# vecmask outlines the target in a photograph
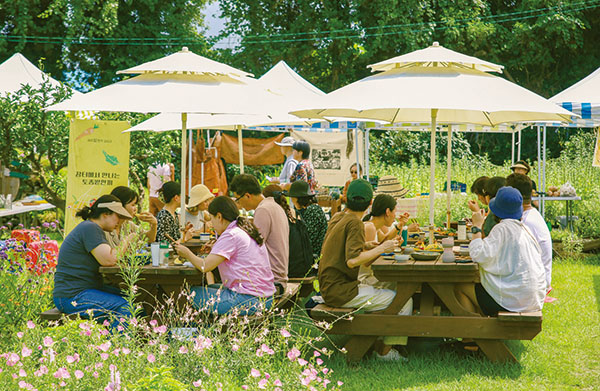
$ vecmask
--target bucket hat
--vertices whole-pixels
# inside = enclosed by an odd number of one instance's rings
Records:
[[[513,219],[520,220],[523,213],[523,208],[522,204],[523,200],[521,193],[515,188],[508,186],[504,186],[499,189],[495,197],[489,202],[489,207],[493,214],[502,219]]]
[[[197,185],[193,186],[190,192],[190,197],[188,202],[187,207],[194,207],[205,201],[206,201],[214,197],[214,196],[206,186],[202,184]]]
[[[291,186],[287,195],[290,197],[307,197],[316,195],[310,190],[310,187],[308,183],[304,181],[298,180],[300,181],[294,181],[291,185]]]
[[[293,137],[287,136],[282,139],[281,142],[279,142],[275,141],[275,144],[279,146],[283,146],[292,147],[295,141],[296,141]]]

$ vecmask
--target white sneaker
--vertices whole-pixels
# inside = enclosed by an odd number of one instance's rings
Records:
[[[405,357],[400,354],[397,350],[393,349],[391,349],[388,353],[384,355],[380,355],[378,352],[375,352],[375,356],[378,360],[387,361],[397,361],[408,362],[408,358]]]

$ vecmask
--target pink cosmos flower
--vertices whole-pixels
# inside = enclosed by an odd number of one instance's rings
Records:
[[[256,356],[258,357],[262,357],[264,354],[262,350],[261,349],[257,349],[256,352]]]
[[[104,352],[106,352],[110,349],[111,345],[111,343],[112,342],[108,341],[102,344],[97,347],[98,349]]]
[[[66,379],[70,378],[70,374],[66,368],[62,367],[61,367],[54,373],[54,377],[60,379]]]
[[[274,382],[274,385],[279,387],[282,386],[282,382],[278,379],[277,378]]]
[[[95,378],[98,378],[99,377],[99,373],[97,371],[93,371],[95,372],[91,375]]]
[[[179,353],[182,354],[187,354],[188,352],[188,348],[184,346],[181,346],[179,349]]]
[[[263,389],[265,389],[267,385],[268,381],[267,379],[263,379],[258,382],[258,388]]]
[[[149,322],[150,325],[154,327],[158,324],[157,320],[153,319]]]
[[[337,381],[337,385],[341,387],[344,383],[341,381]]]
[[[302,385],[307,386],[309,385],[311,381],[310,378],[306,377],[303,377],[301,380]]]
[[[152,354],[148,354],[147,359],[150,363],[154,363],[155,361],[155,356]]]
[[[21,368],[19,371],[19,377],[27,377],[27,374],[25,370]]]
[[[291,335],[287,329],[284,328],[280,330],[280,334],[285,338],[287,338],[291,336]]]
[[[19,355],[15,353],[10,353],[8,357],[7,364],[9,366],[14,366],[20,359]]]
[[[192,385],[197,388],[198,386],[199,388],[202,384],[202,380],[200,379],[199,379],[196,381],[192,382]]]
[[[239,350],[239,346],[237,344],[233,344],[231,349],[233,350],[231,351],[237,351]]]
[[[33,321],[29,320],[27,323],[27,328],[30,329],[34,329],[36,325],[35,324]]]
[[[103,361],[107,360],[109,356],[109,354],[107,353],[101,353],[100,356]]]
[[[248,386],[247,385],[243,385],[240,387],[244,390],[247,390],[248,388]]]
[[[259,377],[261,375],[260,371],[254,368],[252,368],[250,372],[250,375],[255,378]]]
[[[163,334],[167,331],[167,327],[164,325],[160,325],[162,326],[156,327],[154,328],[154,332],[159,334]]]
[[[321,353],[319,351],[315,350],[313,353],[314,356],[317,357],[321,356]]]
[[[46,336],[45,338],[44,336],[43,342],[44,346],[48,347],[52,346],[52,345],[54,342],[52,338],[48,336]]]
[[[80,370],[76,370],[74,373],[74,374],[77,379],[81,379],[84,375],[84,374],[85,373]]]
[[[16,334],[19,339],[21,339],[24,335],[24,333],[22,332],[17,332],[17,334]]]
[[[323,360],[319,358],[318,357],[316,361],[317,365],[321,365],[323,364]]]
[[[23,346],[21,353],[21,356],[24,357],[28,357],[32,354],[32,350],[30,349],[24,345]]]
[[[210,376],[210,371],[205,367],[203,367],[203,372],[208,376]]]
[[[299,357],[301,353],[300,352],[297,348],[293,347],[287,354],[287,356],[290,361],[294,361]]]
[[[122,351],[122,352],[124,355],[128,355],[131,351],[131,350],[127,348],[123,348]]]
[[[298,363],[302,366],[306,365],[308,362],[305,360],[301,358],[299,358],[298,361]]]

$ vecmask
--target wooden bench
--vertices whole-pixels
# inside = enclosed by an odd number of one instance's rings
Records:
[[[497,317],[447,316],[407,316],[389,315],[381,313],[354,313],[355,309],[329,307],[321,303],[313,308],[310,314],[313,319],[330,323],[332,327],[324,329],[326,333],[355,336],[346,343],[347,361],[358,361],[365,354],[354,348],[364,339],[390,335],[400,335],[414,337],[470,338],[475,340],[485,355],[492,361],[517,361],[512,353],[501,340],[532,340],[542,329],[542,312],[524,313],[500,312]]]
[[[295,278],[289,278],[288,283],[296,283],[300,285],[299,299],[300,298],[308,297],[314,290],[313,282],[318,278],[315,276],[307,276],[309,277]]]
[[[274,298],[274,307],[280,309],[289,309],[293,307],[295,303],[301,288],[301,284],[288,282],[286,286],[285,292],[279,296]]]
[[[40,319],[42,320],[49,321],[60,321],[64,315],[66,317],[69,319],[77,319],[79,315],[75,314],[65,314],[61,312],[56,307],[51,309],[50,309],[41,313],[40,315]]]

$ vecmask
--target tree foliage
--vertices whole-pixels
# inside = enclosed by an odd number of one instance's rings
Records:
[[[64,112],[48,112],[43,109],[53,103],[57,103],[71,96],[71,90],[65,87],[55,87],[46,80],[38,89],[26,85],[16,93],[0,97],[0,157],[4,166],[9,167],[13,170],[29,175],[29,179],[23,181],[24,191],[39,194],[64,211],[66,191],[66,169],[68,162],[68,143],[70,120]],[[149,165],[156,162],[172,162],[178,164],[180,160],[180,132],[132,132],[130,140],[130,170],[129,174],[130,186],[139,190],[145,183],[146,172]],[[122,113],[99,113],[100,119],[127,120],[134,125],[150,117],[150,115]]]
[[[23,1],[0,0],[0,62],[16,52],[20,52],[34,63],[41,58],[46,58],[46,69],[57,79],[64,80],[67,74],[75,83],[99,87],[114,81],[117,70],[125,69],[179,50],[182,41],[195,53],[205,53],[209,47],[202,33],[204,20],[203,9],[208,0],[174,0],[168,1],[146,0],[35,0]]]
[[[434,40],[448,48],[505,66],[504,77],[545,97],[550,97],[594,71],[600,65],[600,30],[592,28],[600,24],[600,2],[590,0],[568,0],[557,2],[541,0],[344,0],[335,2],[319,0],[277,1],[259,0],[219,0],[223,15],[228,21],[222,36],[238,35],[241,41],[236,49],[222,51],[223,58],[234,65],[260,75],[280,60],[284,60],[304,77],[327,92],[369,75],[367,65],[429,46]],[[488,153],[496,164],[510,157],[510,136],[472,133],[465,136],[475,153]],[[523,133],[522,156],[531,160],[537,156],[535,131],[528,130]],[[548,134],[550,145],[562,145],[568,137],[568,131],[553,131]]]

